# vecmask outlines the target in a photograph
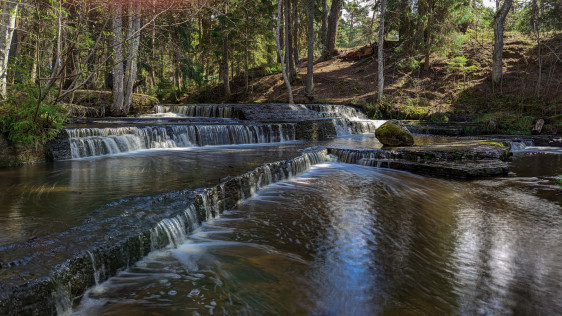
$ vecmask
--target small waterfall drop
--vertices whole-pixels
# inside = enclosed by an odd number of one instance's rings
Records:
[[[168,244],[174,248],[178,247],[185,239],[189,232],[193,231],[199,225],[199,221],[197,220],[196,209],[192,203],[183,213],[175,217],[163,219],[157,225],[151,232],[150,238],[151,240],[151,250],[153,251],[161,248]]]
[[[184,116],[188,117],[229,118],[237,118],[234,111],[232,106],[224,105],[193,105],[189,106],[169,105],[160,105],[156,107],[156,113],[173,113]]]
[[[271,143],[290,141],[295,139],[295,130],[293,124],[265,124],[261,125],[178,125],[110,128],[88,128],[66,129],[69,140],[72,158],[77,158],[115,154],[155,148],[181,148],[197,146]]]

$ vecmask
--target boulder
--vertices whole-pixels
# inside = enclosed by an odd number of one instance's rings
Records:
[[[378,128],[375,132],[376,138],[383,144],[387,146],[412,146],[414,143],[414,139],[412,133],[400,122],[396,120],[390,120]]]

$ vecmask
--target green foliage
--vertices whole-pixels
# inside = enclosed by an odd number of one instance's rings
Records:
[[[399,68],[406,71],[410,71],[415,70],[420,68],[420,62],[414,58],[412,57],[407,57],[409,58],[400,59],[396,64]]]
[[[448,123],[449,121],[449,117],[444,113],[432,113],[429,119],[430,122],[438,124],[444,123]]]
[[[530,134],[531,129],[533,128],[534,122],[536,118],[531,116],[519,116],[509,112],[498,112],[485,114],[483,116],[476,120],[476,122],[483,124],[487,133],[517,134]]]
[[[447,68],[449,72],[461,72],[464,74],[471,74],[476,73],[478,69],[476,65],[473,65],[467,66],[468,59],[466,57],[462,56],[458,56],[453,58],[453,59],[446,63],[446,68]]]
[[[19,84],[13,86],[6,100],[2,101],[0,108],[0,124],[1,130],[11,142],[28,144],[36,142],[44,143],[54,138],[63,127],[66,120],[66,116],[60,105],[53,105],[43,102],[38,105],[39,91],[38,87]]]

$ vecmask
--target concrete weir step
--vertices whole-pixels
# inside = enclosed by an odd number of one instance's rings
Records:
[[[124,210],[123,214],[100,221],[87,221],[82,225],[56,235],[41,237],[22,243],[7,245],[0,248],[0,315],[46,315],[63,314],[71,308],[74,300],[79,299],[87,289],[129,267],[151,251],[171,245],[177,246],[188,233],[204,221],[214,218],[226,210],[232,208],[240,201],[250,197],[261,188],[267,185],[284,180],[309,170],[312,165],[327,161],[327,151],[323,148],[310,148],[295,158],[265,164],[244,174],[228,179],[213,187],[191,191],[189,190],[130,200],[130,205],[120,205]],[[116,203],[112,203],[106,207],[114,207]]]
[[[510,144],[505,142],[479,141],[468,141],[441,145],[432,145],[396,148],[389,150],[355,149],[328,148],[328,153],[336,156],[341,162],[362,165],[400,170],[427,175],[450,178],[470,179],[475,178],[507,175],[510,167],[506,161],[510,155]]]

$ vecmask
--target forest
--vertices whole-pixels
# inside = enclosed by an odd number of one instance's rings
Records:
[[[362,107],[371,117],[433,120],[439,122],[451,120],[478,120],[489,125],[491,130],[522,132],[538,117],[553,118],[549,131],[556,133],[557,115],[561,114],[562,90],[562,2],[558,0],[508,0],[485,4],[480,0],[332,0],[225,0],[221,1],[203,0],[3,0],[2,4],[0,82],[0,124],[4,135],[11,142],[42,143],[54,137],[70,118],[85,116],[125,116],[143,111],[143,106],[158,103],[340,103]]]
[[[561,315],[562,297],[562,0],[0,0],[0,315],[482,315]]]

